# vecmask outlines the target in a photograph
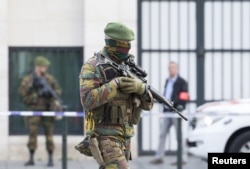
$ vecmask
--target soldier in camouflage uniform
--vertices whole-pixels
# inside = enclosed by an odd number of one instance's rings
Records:
[[[44,90],[40,92],[41,87],[43,87],[39,80],[40,78],[44,78],[46,80],[47,84],[51,86],[51,87],[57,95],[61,95],[61,90],[55,78],[47,73],[47,69],[51,62],[44,57],[40,56],[35,59],[34,66],[34,71],[30,74],[26,75],[22,80],[20,85],[19,92],[22,97],[23,101],[28,107],[29,111],[61,111],[62,107],[58,100],[52,97],[51,92]],[[37,147],[37,137],[39,129],[39,124],[43,125],[45,131],[46,141],[46,147],[49,155],[48,166],[53,166],[53,160],[52,156],[54,148],[53,137],[54,121],[54,117],[38,116],[31,116],[26,119],[26,121],[28,124],[29,132],[28,149],[29,147],[30,157],[29,161],[24,164],[28,166],[30,165],[34,165],[34,153]]]
[[[90,143],[89,147],[90,151],[87,155],[92,155],[99,164],[101,169],[129,169],[127,160],[131,160],[130,145],[131,138],[134,134],[134,130],[133,125],[138,124],[140,117],[141,109],[150,110],[153,105],[153,99],[151,94],[143,83],[137,79],[129,77],[123,77],[105,61],[105,57],[107,57],[115,62],[119,64],[133,56],[129,55],[130,41],[134,39],[134,32],[121,23],[108,23],[104,31],[105,33],[105,40],[106,46],[86,62],[82,67],[80,74],[80,90],[81,102],[85,110],[86,115],[84,123],[85,129],[89,137]]]

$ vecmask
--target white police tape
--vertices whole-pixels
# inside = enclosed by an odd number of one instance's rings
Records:
[[[32,111],[8,111],[4,112],[0,112],[0,116],[58,116],[75,117],[84,117],[84,112],[75,112],[71,111],[59,112],[48,112]]]
[[[216,113],[212,112],[205,112],[201,113],[197,112],[199,113],[183,113],[184,116],[191,118],[195,117],[202,118],[206,116],[250,116],[250,113],[240,113],[224,112],[220,112]],[[181,118],[178,114],[170,112],[166,113],[160,112],[162,113],[157,113],[143,112],[142,115],[142,117],[151,117],[155,116],[159,117],[174,118]]]
[[[61,112],[53,112],[45,111],[47,112],[35,111],[10,111],[6,112],[0,112],[0,116],[58,116],[75,117],[84,117],[85,115],[85,113],[83,112],[75,112],[71,111]],[[154,116],[161,117],[176,118],[180,117],[176,114],[172,113],[158,113],[144,112],[140,115],[143,117],[149,117]]]
[[[86,113],[82,112],[67,111],[63,112],[51,112],[45,111],[47,112],[35,111],[7,111],[5,112],[0,112],[0,116],[56,116],[75,117],[84,117]],[[182,114],[188,117],[195,117],[214,116],[220,116],[224,115],[235,116],[240,116],[245,115],[249,116],[250,114],[250,113],[184,113]],[[177,114],[173,113],[161,113],[144,112],[140,115],[143,117],[158,117],[175,118],[179,118],[181,117]]]

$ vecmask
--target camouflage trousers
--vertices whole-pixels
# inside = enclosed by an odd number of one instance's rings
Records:
[[[125,151],[125,147],[123,143],[117,139],[105,137],[101,137],[98,139],[100,151],[102,152],[102,155],[105,163],[105,167],[99,167],[102,169],[129,169],[128,163],[126,157]]]
[[[46,139],[46,147],[48,151],[53,151],[54,149],[53,137],[54,123],[54,117],[38,116],[32,116],[27,118],[28,122],[29,134],[29,138],[28,143],[27,145],[30,150],[35,150],[37,147],[37,137],[39,130],[39,125],[41,124],[43,126]]]

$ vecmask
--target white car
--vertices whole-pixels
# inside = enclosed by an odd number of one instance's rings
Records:
[[[189,153],[207,160],[208,152],[246,152],[250,153],[250,99],[245,100],[237,100],[229,101],[213,102],[205,104],[197,108],[193,123],[191,123],[192,128],[188,135],[188,139]]]

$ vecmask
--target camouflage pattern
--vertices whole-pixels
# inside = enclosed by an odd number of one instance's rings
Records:
[[[53,98],[49,98],[39,97],[38,94],[38,89],[33,86],[33,74],[29,74],[22,78],[21,84],[19,88],[19,92],[22,98],[24,103],[25,103],[30,111],[61,111],[62,107],[58,101]],[[29,135],[28,148],[31,150],[35,150],[37,147],[37,137],[39,129],[39,125],[40,123],[43,127],[45,132],[46,140],[46,146],[47,150],[52,151],[54,148],[53,138],[54,122],[54,117],[29,116],[31,117],[27,117],[26,121],[28,125],[29,131]],[[48,74],[44,74],[45,78],[47,82],[55,92],[57,95],[61,95],[61,90],[56,80],[50,75]]]
[[[116,90],[116,84],[113,82],[107,83],[100,86],[100,84],[102,84],[104,79],[102,77],[100,70],[96,68],[96,57],[92,57],[83,65],[81,70],[80,77],[80,88],[81,102],[83,106],[86,110],[90,110],[95,108],[108,102],[114,99],[115,96],[120,92]]]
[[[117,85],[113,79],[114,77],[110,79],[106,78],[110,75],[106,75],[103,67],[98,65],[103,61],[99,60],[96,55],[89,59],[82,67],[79,78],[80,78],[80,90],[81,102],[86,113],[85,123],[84,125],[89,135],[97,137],[104,160],[106,169],[125,169],[129,168],[128,165],[127,160],[131,159],[130,154],[130,139],[134,134],[134,129],[133,124],[137,124],[142,109],[146,110],[150,110],[153,105],[153,100],[152,96],[150,92],[148,93],[149,97],[145,97],[132,94],[126,94],[122,93],[117,89]],[[135,106],[132,101],[134,97],[138,98],[140,102],[139,108]],[[106,110],[106,105],[109,105],[110,109],[109,111],[110,119],[105,119],[107,115],[105,114]],[[105,146],[102,144],[107,138],[110,139],[110,143]],[[110,71],[109,67],[105,65],[105,69]],[[145,100],[145,98],[150,98],[150,100]],[[113,145],[111,147],[107,145]]]
[[[85,155],[88,156],[92,156],[92,154],[89,148],[90,144],[89,142],[90,138],[88,135],[84,140],[75,146],[75,149],[80,152],[80,153]]]
[[[19,92],[22,98],[24,103],[27,105],[29,110],[36,111],[54,111],[58,108],[57,104],[51,105],[50,105],[53,101],[54,99],[52,98],[50,99],[38,96],[38,89],[34,87],[33,86],[33,74],[29,74],[22,78],[21,84],[19,88]],[[61,89],[54,77],[48,74],[46,74],[44,75],[47,82],[55,92],[57,95],[61,95]]]
[[[30,150],[35,150],[37,147],[37,137],[39,130],[39,124],[41,124],[42,125],[44,129],[44,133],[46,138],[46,149],[49,151],[53,151],[55,147],[54,146],[53,140],[54,122],[54,117],[32,116],[34,117],[28,117],[29,134],[29,138],[28,143],[27,145]]]
[[[105,83],[105,79],[103,74],[101,70],[97,67],[96,68],[97,62],[96,54],[95,56],[91,58],[82,66],[79,78],[80,82],[80,92],[81,102],[83,106],[86,111],[87,112],[96,108],[108,102],[110,102],[118,98],[122,97],[126,98],[129,94],[124,94],[117,90],[116,83],[112,81]],[[148,103],[144,99],[144,98],[139,96],[140,99],[142,103],[139,107],[145,110],[149,110],[152,108],[153,104],[153,99],[151,96],[151,101],[152,102]],[[149,92],[150,96],[152,95]]]
[[[129,166],[126,158],[124,148],[125,150],[124,144],[118,140],[113,138],[105,137],[100,137],[99,143],[100,145],[100,149],[103,154],[104,161],[106,162],[105,166],[102,168],[109,169],[129,169]]]

